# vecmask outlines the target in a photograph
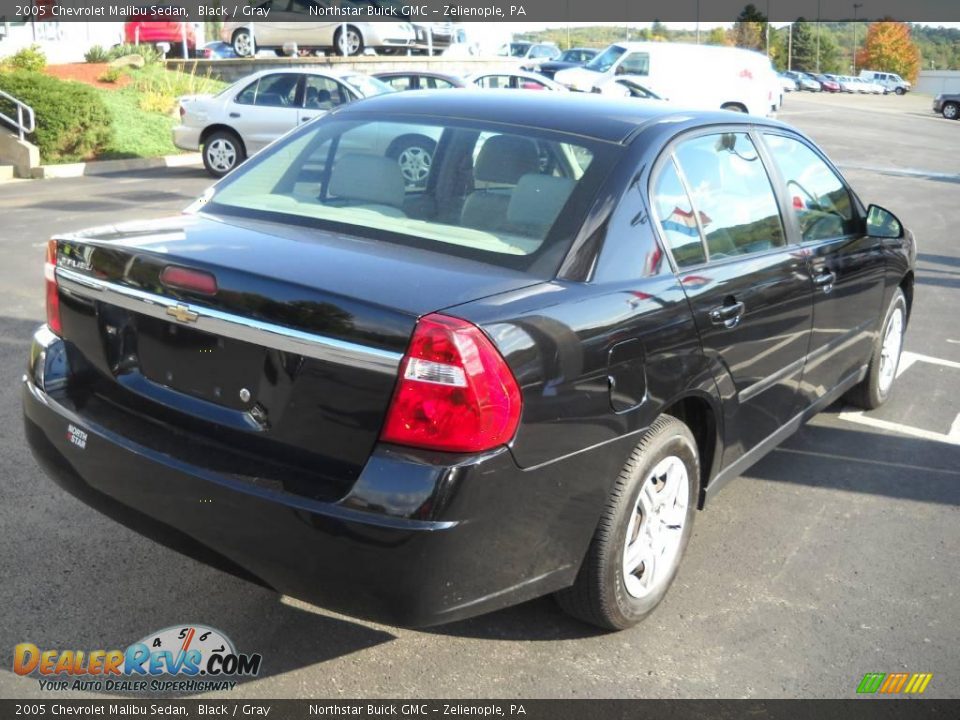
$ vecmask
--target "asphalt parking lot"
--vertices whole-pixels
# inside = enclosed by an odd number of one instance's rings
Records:
[[[933,672],[925,697],[960,697],[960,258],[956,227],[960,220],[960,124],[935,117],[925,97],[818,96],[789,94],[780,117],[808,132],[839,163],[863,199],[887,206],[917,233],[920,251],[915,304],[900,381],[887,408],[868,415],[836,404],[729,487],[698,517],[686,560],[666,601],[644,624],[620,634],[601,634],[564,616],[548,597],[483,617],[425,631],[401,630],[334,615],[232,578],[152,543],[96,513],[55,487],[33,463],[20,426],[19,391],[30,334],[43,316],[41,267],[44,241],[54,232],[178,211],[210,183],[201,169],[188,168],[0,185],[0,425],[0,608],[0,697],[42,697],[36,680],[18,677],[11,671],[13,645],[28,641],[47,648],[121,648],[154,630],[190,621],[222,629],[243,652],[263,653],[263,672],[228,694],[231,698],[618,697],[853,697],[864,672]]]

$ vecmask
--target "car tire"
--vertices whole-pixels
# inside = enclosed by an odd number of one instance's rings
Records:
[[[239,57],[252,57],[256,55],[255,43],[253,37],[248,29],[241,28],[234,32],[231,43],[234,51]]]
[[[905,89],[901,87],[897,87],[894,92],[898,95],[903,95],[907,92],[906,91]]]
[[[363,37],[360,31],[352,25],[348,25],[345,30],[341,28],[337,30],[334,36],[334,45],[337,53],[343,56],[352,56],[361,55],[365,49]],[[344,31],[346,34],[344,42]]]
[[[421,188],[425,186],[436,149],[436,143],[431,139],[425,136],[415,135],[406,135],[396,139],[387,150],[387,156],[397,161],[404,179],[405,186],[409,188]]]
[[[867,410],[877,409],[887,401],[896,378],[908,317],[906,299],[902,290],[897,288],[885,314],[878,339],[870,360],[866,377],[846,394],[846,398],[850,403]]]
[[[234,132],[227,130],[217,130],[209,135],[204,141],[202,154],[204,166],[210,175],[216,178],[223,177],[242,163],[247,158],[242,141]]]
[[[949,102],[944,104],[941,111],[944,118],[950,120],[955,120],[960,118],[960,104]]]
[[[656,608],[671,585],[692,531],[700,470],[696,443],[688,427],[676,418],[664,415],[657,419],[644,433],[616,480],[591,543],[573,586],[555,594],[555,598],[562,609],[578,619],[608,630],[622,630],[637,624]]]

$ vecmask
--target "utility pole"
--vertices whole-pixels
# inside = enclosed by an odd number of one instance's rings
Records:
[[[857,15],[858,9],[862,7],[864,3],[853,3],[854,14],[853,31],[853,42],[852,59],[853,75],[856,76],[857,72],[857,62],[856,58],[857,46]]]
[[[788,24],[788,70],[792,70],[792,31],[793,23]]]
[[[821,0],[818,0],[817,7],[817,22],[816,45],[816,71],[818,75],[820,72],[820,38],[821,30],[820,26],[821,20]]]
[[[766,53],[767,57],[770,58],[770,0],[767,0],[766,5],[765,39]]]

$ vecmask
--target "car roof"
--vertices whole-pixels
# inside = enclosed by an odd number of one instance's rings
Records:
[[[686,110],[665,102],[615,98],[585,93],[546,93],[511,90],[479,90],[472,92],[457,90],[429,90],[384,94],[340,106],[333,113],[340,118],[371,113],[389,115],[420,116],[424,118],[452,118],[482,122],[494,122],[587,137],[601,141],[623,144],[629,141],[642,127],[661,122],[677,125],[679,129],[713,124],[734,123],[788,127],[781,123],[763,118],[724,111],[704,111]]]
[[[397,77],[415,76],[420,77],[432,77],[455,81],[463,81],[460,77],[450,74],[442,73],[434,71],[414,69],[406,70],[393,70],[373,73],[373,76],[378,78]]]
[[[334,78],[341,78],[353,75],[359,75],[357,71],[326,67],[286,67],[271,68],[252,73],[237,80],[234,84],[249,82],[267,75],[276,74],[307,74],[324,76]]]

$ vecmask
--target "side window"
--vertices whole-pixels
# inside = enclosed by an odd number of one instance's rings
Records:
[[[236,96],[235,101],[236,103],[253,105],[256,97],[259,80],[257,80],[247,86]]]
[[[403,91],[413,89],[412,78],[409,76],[394,76],[392,77],[384,78],[384,82],[385,82],[398,91]]]
[[[330,78],[313,75],[306,75],[304,105],[305,109],[330,110],[346,101],[346,94],[341,85]]]
[[[511,89],[511,76],[505,75],[490,75],[479,78],[479,83],[483,88],[490,89]]]
[[[779,135],[765,134],[764,139],[785,183],[791,206],[791,210],[797,218],[804,242],[842,236],[855,233],[858,223],[855,217],[852,199],[845,185],[827,164],[807,145],[797,140]]]
[[[453,83],[445,79],[433,77],[428,77],[424,78],[421,78],[421,87],[425,87],[427,89],[449,89],[454,87]]]
[[[675,150],[675,157],[685,178],[704,233],[709,259],[713,260],[764,251],[785,245],[785,237],[774,192],[763,164],[749,136],[745,133],[730,133],[698,137],[682,143]]]
[[[694,212],[688,196],[678,176],[675,166],[671,158],[662,168],[653,193],[653,204],[665,240],[670,249],[678,267],[682,268],[703,263],[706,259]]]
[[[300,75],[290,73],[284,73],[262,77],[259,82],[253,104],[259,106],[282,107],[295,107],[297,90]]]
[[[621,64],[619,72],[625,74],[645,76],[649,75],[649,55],[646,53],[631,53],[625,58]]]

